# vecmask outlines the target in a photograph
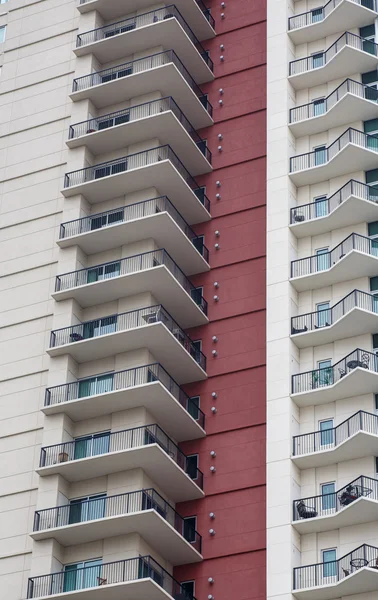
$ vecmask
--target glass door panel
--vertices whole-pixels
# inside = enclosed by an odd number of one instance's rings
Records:
[[[326,196],[321,196],[323,197],[316,198],[315,201],[315,213],[316,217],[322,217],[327,215],[328,213],[328,201]]]
[[[316,252],[317,262],[316,260],[317,271],[320,271],[328,269],[330,264],[330,256],[328,248],[323,248],[325,249],[320,249],[316,251]]]
[[[322,552],[323,562],[323,578],[335,577],[337,574],[336,549],[328,550]]]
[[[318,328],[330,325],[331,321],[330,307],[330,303],[329,302],[325,302],[317,305],[317,325],[316,325]]]
[[[335,487],[335,483],[334,482],[330,483],[321,485],[322,503],[322,510],[324,511],[331,510],[335,509],[336,504]]]
[[[333,419],[331,419],[324,421],[320,422],[320,440],[321,446],[328,446],[333,445],[334,441]]]

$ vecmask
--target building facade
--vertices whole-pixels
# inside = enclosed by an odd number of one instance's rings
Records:
[[[154,2],[150,0],[0,0],[0,315],[0,597],[9,600],[39,599],[162,600],[225,599],[264,600],[266,596],[265,453],[265,371],[266,349],[265,306],[266,9],[264,0]]]
[[[377,251],[378,111],[377,107],[378,25],[377,3],[372,0],[338,0],[322,4],[311,0],[268,3],[268,58],[267,293],[267,545],[267,597],[277,600],[335,599],[371,600],[377,597],[378,540],[377,517],[378,484],[377,463],[378,388]]]

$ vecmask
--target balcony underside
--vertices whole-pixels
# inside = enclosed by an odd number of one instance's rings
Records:
[[[336,322],[332,325],[297,334],[291,336],[291,338],[298,348],[304,348],[326,344],[354,336],[369,334],[376,329],[378,321],[378,313],[368,311],[356,307],[351,310]]]
[[[98,455],[86,458],[59,463],[49,466],[37,468],[36,472],[41,476],[46,476],[59,474],[70,482],[76,482],[134,469],[141,469],[175,502],[180,502],[202,498],[204,494],[191,478],[185,473],[167,453],[156,444],[150,444],[145,446],[141,446],[130,449]]]
[[[146,347],[153,355],[155,360],[161,364],[179,384],[183,384],[206,379],[206,373],[191,355],[189,346],[187,350],[177,338],[182,334],[178,329],[174,336],[162,322],[145,325],[82,340],[51,348],[46,351],[52,357],[68,354],[73,357],[76,362],[80,363],[97,360]]]
[[[376,118],[378,113],[378,104],[371,100],[366,99],[351,93],[347,93],[324,114],[299,121],[289,124],[290,129],[295,137],[299,137],[321,133],[327,130],[354,122],[359,121],[363,121]]]
[[[197,550],[162,517],[154,509],[131,513],[58,527],[31,533],[31,537],[37,541],[53,538],[64,546],[88,543],[116,536],[137,533],[158,553],[174,566],[202,561],[202,557]]]
[[[213,122],[209,113],[176,67],[172,62],[149,69],[147,65],[145,70],[108,82],[71,93],[70,97],[74,102],[89,98],[97,108],[104,108],[111,105],[118,104],[126,100],[153,93],[158,89],[163,97],[173,97],[184,114],[196,129],[211,126]]]
[[[75,590],[68,592],[64,592],[48,595],[50,596],[32,596],[36,600],[42,598],[52,600],[120,600],[147,600],[172,600],[172,596],[165,591],[156,583],[151,578],[106,585],[80,590]]]
[[[317,533],[340,529],[338,528],[353,526],[366,523],[374,522],[378,520],[378,503],[377,501],[362,497],[354,501],[350,505],[339,511],[332,514],[324,515],[309,519],[303,519],[293,522],[293,526],[301,535],[311,533]]]
[[[333,465],[341,462],[363,458],[370,456],[377,456],[378,452],[378,435],[374,435],[360,431],[347,439],[336,447],[328,449],[325,445],[324,450],[312,453],[292,457],[294,464],[300,469],[306,469]]]
[[[131,162],[128,170],[63,189],[62,193],[66,198],[82,194],[92,204],[124,196],[130,193],[150,188],[157,188],[159,196],[167,196],[174,199],[175,207],[185,219],[193,223],[203,222],[210,219],[209,213],[173,165],[171,161],[167,159],[133,169]]]
[[[116,300],[123,297],[130,296],[150,291],[158,304],[162,304],[171,315],[185,329],[208,323],[207,317],[165,266],[161,265],[152,268],[99,281],[53,293],[52,297],[57,301],[73,298],[84,308]]]
[[[330,403],[340,399],[372,393],[378,393],[378,373],[373,372],[363,368],[357,367],[338,380],[335,384],[318,388],[304,392],[294,393],[291,396],[295,403],[300,407]]]
[[[354,572],[337,583],[299,590],[294,590],[293,595],[300,600],[335,600],[346,596],[370,592],[378,590],[378,570],[372,568],[364,567]]]
[[[313,87],[327,83],[333,80],[350,77],[356,73],[362,73],[377,69],[378,59],[373,54],[348,46],[344,46],[331,60],[323,66],[294,75],[289,76],[288,80],[296,90]]]
[[[202,428],[181,405],[162,383],[157,381],[123,389],[111,391],[42,407],[42,412],[47,415],[63,413],[75,422],[102,416],[143,406],[161,425],[167,433],[179,442],[194,439],[204,438],[205,433]]]
[[[376,221],[378,218],[378,202],[366,200],[354,196],[350,196],[340,204],[328,215],[314,219],[296,223],[290,225],[291,230],[297,238],[301,238],[309,236],[314,236],[331,231],[331,230],[358,224],[364,222]]]
[[[161,47],[164,51],[173,49],[198,85],[214,80],[214,76],[197,49],[191,41],[176,18],[172,18],[165,20],[161,20],[112,37],[93,42],[74,49],[76,56],[82,56],[93,53],[101,64],[105,64],[130,55],[143,52],[151,48]]]
[[[343,175],[353,173],[356,169],[357,164],[359,170],[367,171],[376,168],[378,161],[378,152],[368,148],[359,146],[349,142],[345,147],[334,156],[331,160],[326,163],[296,172],[290,173],[290,177],[294,184],[298,187],[326,181]]]
[[[356,250],[352,250],[338,261],[329,269],[300,277],[290,279],[295,289],[300,292],[315,289],[321,288],[345,281],[349,280],[353,277],[372,277],[377,274],[378,264],[378,257],[368,254],[362,253]]]
[[[196,249],[191,241],[175,222],[168,212],[161,212],[137,219],[113,224],[102,228],[84,232],[74,236],[62,239],[57,242],[61,249],[77,245],[82,249],[85,254],[89,255],[122,246],[125,242],[131,243],[145,239],[154,239],[159,247],[164,247],[183,271],[188,275],[209,271],[209,265],[203,257]]]
[[[145,10],[151,9],[151,0],[111,0],[92,0],[82,4],[78,4],[77,8],[83,14],[95,9],[103,16],[104,20],[109,21],[120,18],[137,10],[141,15],[142,8],[145,13]],[[212,27],[200,9],[195,0],[175,0],[174,4],[200,40],[204,40],[214,37],[215,33]]]
[[[342,0],[329,14],[326,18],[321,21],[296,29],[292,30],[288,32],[295,45],[311,42],[340,32],[340,25],[342,22],[342,27],[346,32],[353,28],[362,27],[374,23],[377,13],[365,7],[348,0]],[[322,4],[327,4],[325,0]]]
[[[193,176],[210,172],[212,168],[205,156],[175,116],[171,110],[165,112],[157,113],[147,117],[134,120],[112,127],[84,135],[67,141],[68,148],[74,148],[85,145],[94,156],[107,153],[156,138],[161,145],[169,145],[178,156],[184,157],[186,167]]]

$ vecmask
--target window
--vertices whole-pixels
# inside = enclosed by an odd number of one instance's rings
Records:
[[[208,109],[208,95],[207,93],[199,97],[199,99],[202,105],[207,109]]]
[[[316,327],[318,328],[322,327],[329,326],[331,322],[330,303],[328,302],[324,302],[316,305],[317,317],[317,323]]]
[[[129,122],[130,118],[130,114],[129,112],[125,112],[125,113],[116,117],[106,119],[102,120],[98,119],[98,129],[101,130]]]
[[[378,394],[375,394],[375,411],[377,415],[378,413]]]
[[[106,497],[106,493],[75,499],[70,501],[69,516],[69,524],[98,519],[105,517]]]
[[[370,279],[370,291],[371,291],[373,296],[374,296],[372,300],[372,311],[376,313],[378,313],[378,277],[373,277],[371,278]]]
[[[376,457],[375,460],[375,470],[377,476],[378,474],[378,457]]]
[[[77,590],[94,587],[98,586],[101,579],[101,572],[102,558],[93,560],[66,565],[64,566],[63,588],[63,592],[67,592]]]
[[[368,223],[368,237],[372,240],[371,242],[371,246],[370,251],[372,255],[377,256],[378,256],[378,221],[374,222]],[[378,143],[378,139],[377,137],[377,141]]]
[[[185,595],[189,598],[194,597],[195,588],[195,584],[194,580],[190,581],[186,581],[181,583],[181,588]]]
[[[191,297],[197,305],[201,305],[202,303],[202,301],[203,287],[199,287],[197,288],[192,288],[191,291]]]
[[[118,260],[118,262],[102,265],[101,266],[88,269],[87,274],[87,283],[91,283],[110,278],[119,276],[120,274],[121,264]]]
[[[195,542],[196,540],[196,517],[194,516],[192,517],[188,517],[184,518],[183,523],[183,536],[185,540],[191,543]]]
[[[202,153],[205,157],[206,156],[207,148],[207,140],[202,140],[198,142],[196,142],[196,144],[198,148]]]
[[[328,205],[328,201],[327,196],[319,196],[321,197],[316,197],[314,198],[315,208],[315,216],[318,217],[322,217],[327,215],[329,211]]]
[[[378,72],[375,70],[370,72],[362,74],[362,82],[365,86],[365,98],[369,99],[369,100],[377,102],[378,98]]]
[[[196,480],[198,477],[198,454],[193,454],[195,455],[191,455],[187,456],[186,467],[186,472],[191,479]]]
[[[326,162],[327,156],[327,149],[325,145],[323,145],[314,148],[314,166],[318,166],[323,164]]]
[[[311,17],[312,23],[314,23],[323,20],[324,16],[323,15],[323,7],[319,7],[321,8],[313,9],[311,12]]]
[[[82,331],[82,336],[80,334],[71,334],[72,341],[78,341],[80,338],[85,339],[91,338],[111,333],[116,331],[117,327],[117,314],[112,316],[106,317],[88,323],[84,323]]]
[[[362,44],[362,50],[371,54],[375,54],[375,25],[373,24],[360,28],[360,38],[364,38]]]
[[[323,52],[320,52],[312,54],[312,67],[313,69],[318,68],[324,65],[324,54]]]
[[[6,33],[6,26],[2,26],[1,28],[0,26],[0,43],[3,43],[5,41]]]
[[[97,434],[75,438],[74,451],[74,460],[82,459],[87,457],[94,456],[102,454],[109,452],[110,440],[110,431],[106,432],[98,433]]]
[[[113,386],[114,374],[112,373],[102,375],[90,378],[83,379],[78,381],[78,398],[81,398],[98,394],[102,394],[113,390]]]
[[[99,168],[95,168],[94,173],[94,178],[96,179],[103,178],[108,176],[113,175],[126,171],[128,166],[128,162],[127,159],[120,162],[115,163],[111,165],[104,166]]]
[[[325,113],[326,105],[325,98],[320,98],[312,101],[313,103],[313,108],[314,116],[318,116]]]
[[[151,563],[148,563],[142,558],[139,559],[138,578],[146,578],[150,578],[154,580],[158,585],[162,586],[164,581],[163,574],[152,567]]]
[[[114,212],[107,213],[103,215],[98,216],[94,216],[90,218],[90,229],[93,230],[99,229],[122,221],[124,220],[124,209],[121,209]]]
[[[104,83],[120,78],[131,75],[133,72],[133,66],[131,63],[130,65],[123,69],[115,72],[112,72],[106,75],[102,75],[101,78],[102,83]]]
[[[3,4],[7,3],[9,1],[7,0],[0,0],[0,5]]]
[[[369,187],[369,200],[373,201],[378,202],[378,169],[376,169],[365,172],[365,179],[366,183]]]
[[[202,256],[203,256],[204,252],[204,235],[200,235],[192,239],[192,242],[195,247]]]
[[[334,423],[333,419],[328,419],[320,422],[319,421],[320,436],[320,440],[321,446],[326,446],[333,445],[334,441]]]
[[[332,483],[321,484],[322,506],[322,511],[333,511],[336,505],[335,486],[335,482],[330,482]]]
[[[198,420],[199,418],[200,398],[200,396],[196,396],[194,397],[188,398],[187,403],[187,409],[188,413],[192,416],[193,419]]]
[[[337,574],[336,550],[337,549],[329,549],[327,550],[322,550],[323,574],[323,578],[335,577]]]
[[[322,248],[315,251],[316,257],[317,257],[316,264],[317,271],[320,271],[325,270],[329,268],[330,258],[329,249],[327,246],[326,248]]]
[[[195,194],[202,204],[206,203],[205,202],[206,191],[206,187],[204,186],[202,186],[198,188],[194,190],[193,190]]]
[[[366,147],[376,152],[378,151],[378,119],[372,119],[364,122],[364,132],[369,135],[366,139]]]
[[[190,346],[190,354],[194,360],[198,363],[200,363],[201,358],[202,340],[195,340],[197,341],[192,341],[192,343]]]
[[[319,386],[331,385],[333,382],[333,372],[331,360],[327,359],[328,360],[323,360],[318,362]]]

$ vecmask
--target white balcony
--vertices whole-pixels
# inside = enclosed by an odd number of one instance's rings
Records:
[[[295,289],[300,292],[324,287],[349,280],[356,274],[360,277],[372,277],[376,275],[378,264],[378,245],[374,240],[358,234],[351,234],[331,251],[297,260],[292,262],[291,267],[291,276],[290,280]]]
[[[190,398],[165,370],[161,365],[156,363],[149,365],[114,373],[105,378],[100,376],[56,386],[46,389],[45,405],[41,410],[47,415],[53,415],[63,413],[76,422],[139,407],[145,407],[149,413],[161,424],[165,431],[179,442],[194,439],[199,439],[205,437],[205,417],[202,411],[193,404]]]
[[[375,0],[370,0],[366,1],[360,0],[331,0],[321,7],[289,18],[289,28],[288,32],[293,42],[297,45],[325,38],[340,31],[340,23],[344,29],[359,28],[374,23],[377,16]]]
[[[323,100],[317,100],[307,104],[292,108],[290,111],[289,126],[294,136],[297,137],[319,133],[357,121],[364,121],[376,118],[377,112],[378,91],[374,88],[360,83],[351,79],[348,79],[340,85],[328,96]]]
[[[211,154],[205,141],[203,141],[172,98],[165,98],[135,106],[77,124],[70,127],[70,138],[67,142],[68,148],[76,148],[85,145],[94,156],[123,149],[128,146],[158,138],[161,145],[171,147],[174,153],[185,158],[185,165],[193,176],[210,172],[212,170],[211,163]]]
[[[345,32],[328,49],[323,52],[289,62],[289,80],[293,87],[297,90],[321,85],[333,80],[351,76],[357,73],[362,73],[377,69],[378,61],[378,47],[374,42],[367,40],[349,32]]]
[[[213,64],[203,47],[176,7],[173,5],[141,14],[89,32],[80,33],[77,38],[77,46],[74,51],[78,57],[93,53],[101,64],[106,64],[130,55],[136,54],[140,55],[152,48],[160,47],[165,51],[174,50],[198,84],[212,81],[214,77],[212,70]]]
[[[205,96],[179,59],[173,50],[163,52],[95,73],[74,80],[73,90],[70,96],[73,102],[88,99],[98,108],[104,108],[111,105],[118,104],[126,100],[152,93],[159,90],[163,97],[173,97],[188,119],[197,130],[214,124],[211,115],[212,108]]]
[[[303,589],[295,589],[292,594],[299,600],[334,600],[358,594],[364,594],[370,592],[378,591],[378,570],[373,566],[366,566],[366,567],[355,569],[350,569],[349,574],[338,581],[332,581],[337,578],[329,577],[320,577],[321,584]]]
[[[155,358],[172,376],[180,384],[206,379],[206,358],[200,350],[196,348],[191,340],[161,305],[149,307],[111,316],[53,331],[51,335],[50,347],[46,351],[52,358],[68,354],[78,363],[93,361],[142,348],[147,348]]]
[[[107,0],[81,0],[77,7],[82,14],[96,9],[101,15],[105,21],[117,19],[135,11],[147,10],[151,8],[151,0],[112,0],[112,3]],[[214,20],[210,14],[210,10],[206,8],[202,1],[190,0],[176,0],[172,3],[178,9],[200,40],[208,39],[215,36],[214,25]],[[166,2],[168,7],[173,5]]]

